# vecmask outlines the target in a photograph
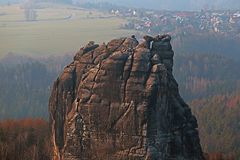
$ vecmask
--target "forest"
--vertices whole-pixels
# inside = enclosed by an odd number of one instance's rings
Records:
[[[37,117],[48,118],[48,109],[47,111],[49,93],[51,89],[51,85],[55,79],[60,73],[64,66],[71,61],[71,55],[60,56],[38,59],[10,54],[0,61],[0,77],[1,81],[0,86],[2,91],[0,94],[0,119],[12,118]],[[222,95],[230,95],[240,89],[240,75],[236,74],[240,66],[240,62],[238,60],[234,60],[221,55],[197,54],[175,54],[174,65],[173,71],[180,88],[180,92],[184,99],[189,102],[196,99],[206,98],[221,94]]]
[[[29,119],[15,120],[5,120],[0,122],[0,155],[1,159],[6,160],[14,160],[18,159],[19,160],[50,160],[52,151],[51,149],[51,145],[48,122],[42,119],[35,119],[27,118]],[[204,153],[206,160],[236,160],[234,152],[225,153],[223,152],[211,152],[207,153]],[[210,140],[212,139],[207,139]]]
[[[29,119],[15,120],[5,120],[0,122],[0,156],[2,160],[50,160],[50,150],[51,152],[50,141],[48,122],[42,119],[35,119],[27,118]]]

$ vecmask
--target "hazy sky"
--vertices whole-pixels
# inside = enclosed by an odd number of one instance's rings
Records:
[[[240,0],[97,0],[100,1],[107,1],[112,3],[116,3],[122,5],[133,6],[140,7],[157,9],[176,10],[200,10],[204,8],[207,8],[212,9],[210,8],[219,9],[240,9]]]

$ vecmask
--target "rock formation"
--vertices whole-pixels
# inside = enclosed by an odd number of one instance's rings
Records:
[[[98,45],[91,41],[76,54],[72,63],[66,67],[61,75],[54,83],[49,103],[50,117],[50,122],[52,129],[53,155],[53,160],[203,160],[203,155],[199,141],[196,118],[192,114],[190,109],[180,96],[178,89],[178,85],[172,74],[173,60],[174,53],[170,43],[171,37],[168,35],[153,37],[145,36],[146,41],[141,44],[137,41],[135,37],[114,39],[107,44]]]

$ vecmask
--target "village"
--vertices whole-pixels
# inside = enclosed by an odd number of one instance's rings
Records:
[[[169,33],[174,36],[183,35],[193,34],[200,33],[198,34],[209,33],[215,33],[219,34],[235,36],[239,36],[240,30],[240,10],[234,11],[224,11],[202,10],[198,12],[196,11],[166,11],[146,10],[130,9],[122,8],[120,9],[113,9],[109,12],[114,15],[123,17],[128,18],[128,23],[122,26],[122,28],[127,29],[132,29],[145,32],[146,33],[154,34],[163,33]]]

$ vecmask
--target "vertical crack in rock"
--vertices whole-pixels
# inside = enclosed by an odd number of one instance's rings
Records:
[[[131,74],[132,68],[134,61],[134,51],[132,51],[132,52],[128,58],[130,58],[130,64],[126,70],[125,72],[125,70],[123,71],[127,74],[124,76],[123,89],[123,95],[122,102],[125,103],[126,103],[126,88],[128,80]]]
[[[190,109],[180,96],[178,89],[178,85],[172,73],[173,61],[174,52],[170,43],[171,37],[168,35],[159,35],[155,37],[144,36],[145,42],[139,44],[134,36],[111,40],[107,45],[98,45],[91,41],[74,56],[74,61],[66,67],[53,86],[49,102],[50,122],[52,130],[52,134],[53,160],[122,160],[126,159],[139,160],[204,160],[203,155],[198,134],[196,118],[192,114]]]

